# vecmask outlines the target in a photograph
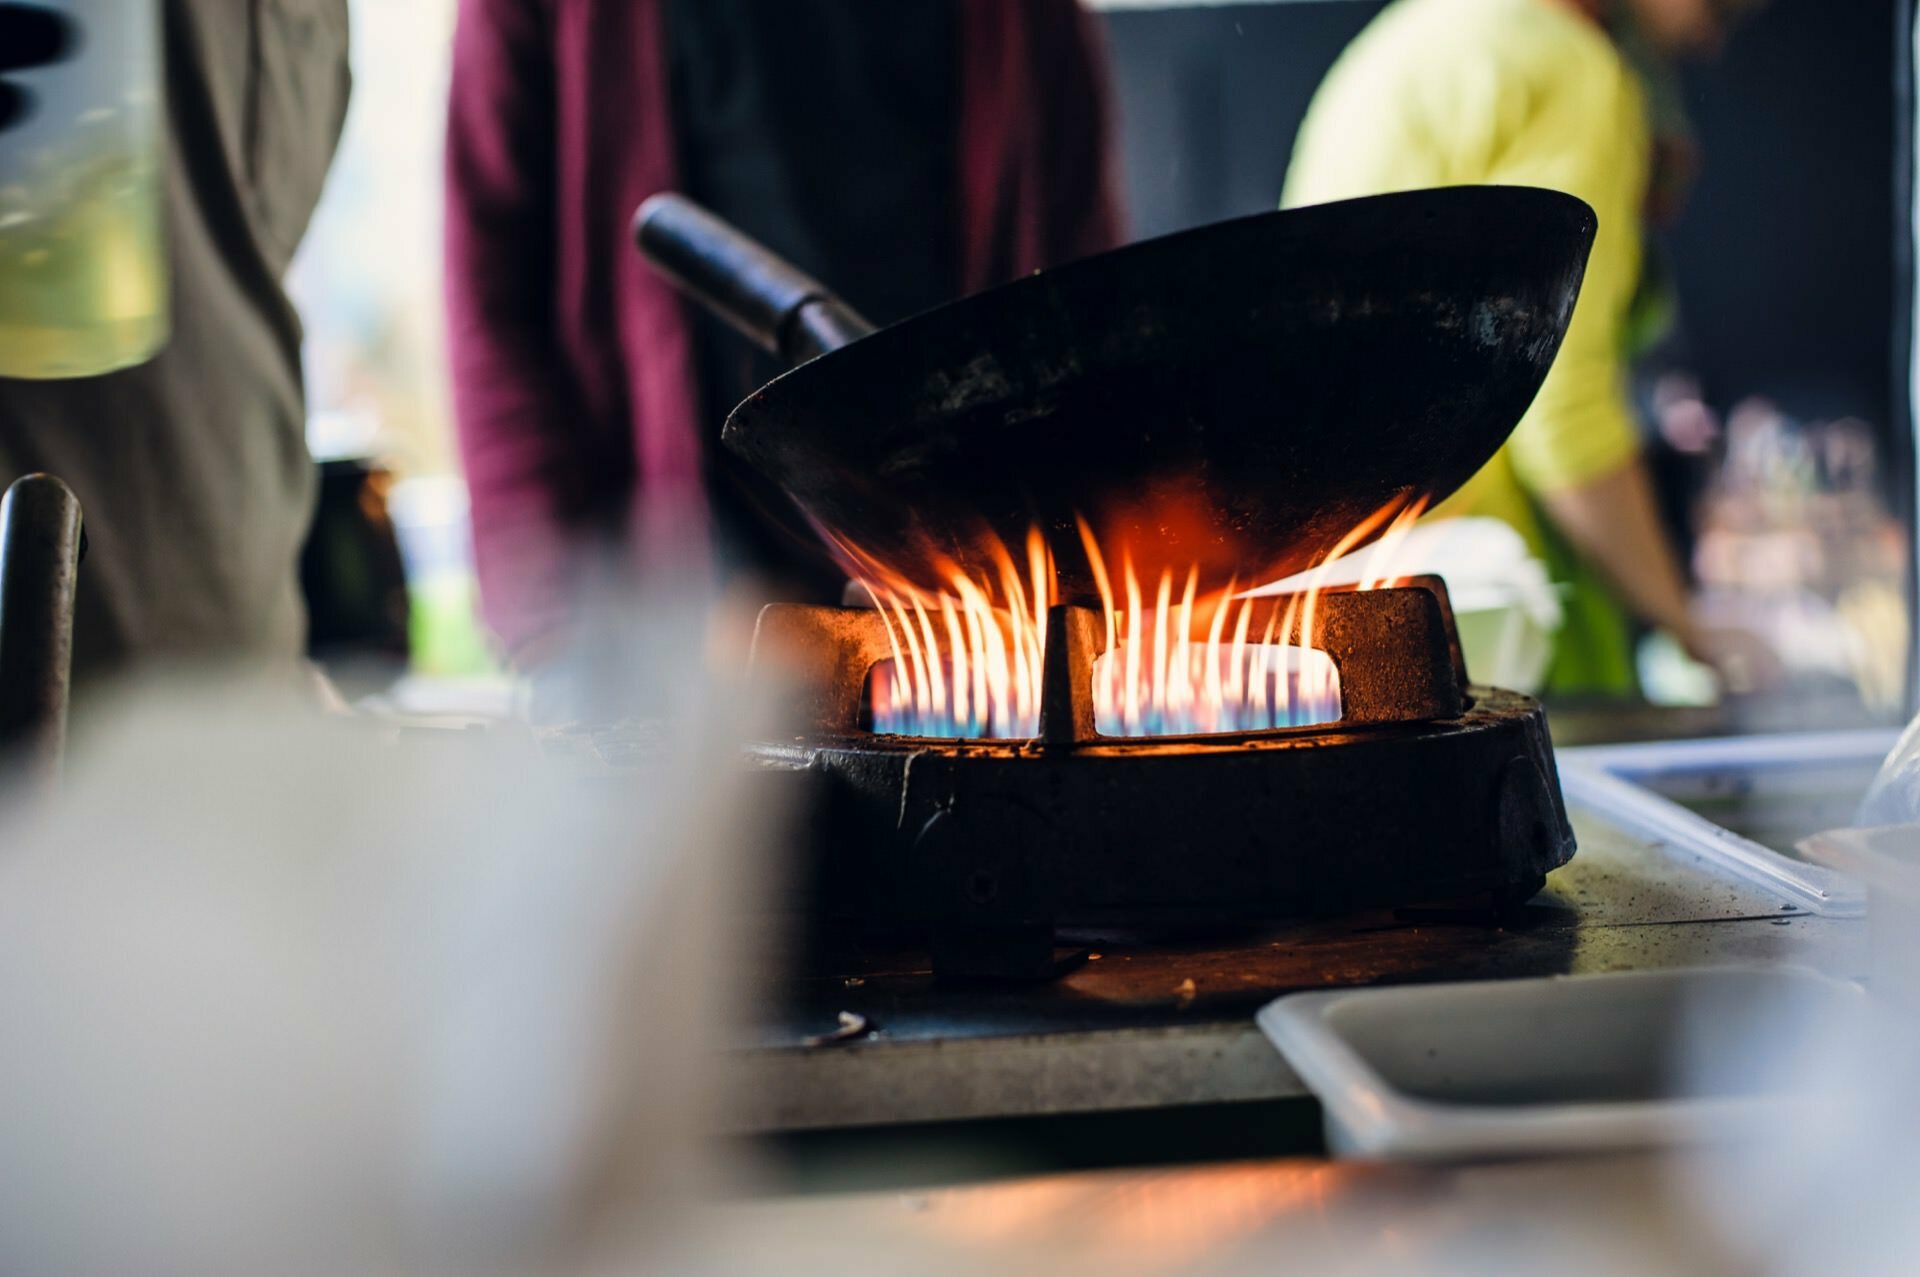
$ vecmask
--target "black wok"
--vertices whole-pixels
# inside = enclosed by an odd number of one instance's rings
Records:
[[[1092,591],[1075,516],[1089,520],[1110,557],[1124,545],[1145,575],[1199,564],[1205,585],[1272,579],[1303,568],[1368,515],[1395,500],[1449,495],[1494,454],[1538,392],[1572,314],[1597,222],[1590,208],[1567,194],[1522,187],[1460,187],[1386,195],[1252,216],[1141,243],[1037,274],[876,331],[823,287],[681,197],[655,196],[636,215],[636,241],[658,269],[749,337],[797,364],[733,410],[723,440],[788,492],[821,525],[902,574],[932,585],[938,556],[983,569],[992,536],[1018,548],[1036,523],[1053,546],[1068,597]]]

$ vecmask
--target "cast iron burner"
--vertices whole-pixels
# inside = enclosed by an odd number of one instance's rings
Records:
[[[769,768],[815,772],[827,793],[814,814],[815,906],[836,921],[923,930],[939,976],[1033,978],[1052,972],[1058,927],[1218,924],[1469,900],[1500,907],[1524,902],[1574,851],[1541,706],[1526,695],[1468,684],[1445,588],[1438,578],[1417,578],[1398,588],[1323,593],[1315,642],[1339,672],[1342,716],[1335,724],[1212,736],[1113,738],[1095,732],[1091,684],[1103,632],[1093,610],[1064,604],[1049,611],[1039,737],[1020,741],[929,739],[876,734],[865,727],[868,676],[891,652],[879,612],[774,604],[761,612],[754,641],[754,671],[784,675],[800,737],[751,746],[751,758]]]

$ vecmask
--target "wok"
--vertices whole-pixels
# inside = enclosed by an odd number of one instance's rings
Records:
[[[1109,559],[1124,547],[1145,576],[1198,564],[1204,585],[1274,579],[1304,568],[1369,515],[1393,500],[1446,497],[1495,454],[1541,387],[1572,314],[1597,221],[1576,197],[1523,187],[1458,187],[1384,195],[1251,216],[1132,245],[1014,281],[877,331],[823,286],[681,196],[654,196],[635,215],[636,242],[658,270],[745,335],[797,365],[736,406],[723,428],[724,443],[785,489],[818,525],[917,583],[936,585],[941,555],[970,571],[990,569],[993,539],[1017,549],[1036,524],[1054,548],[1064,597],[1091,597],[1093,584],[1075,520],[1088,520]]]

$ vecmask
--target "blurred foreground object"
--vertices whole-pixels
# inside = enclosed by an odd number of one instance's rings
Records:
[[[58,778],[66,735],[75,592],[84,539],[81,509],[71,490],[55,476],[29,475],[13,483],[0,500],[0,763],[19,766],[31,784],[49,785]]]
[[[324,718],[264,685],[242,693],[232,678],[135,687],[78,722],[67,785],[51,807],[6,812],[0,828],[0,1012],[12,1041],[0,1071],[0,1272],[42,1274],[561,1273],[601,1268],[612,1251],[647,1271],[684,1238],[686,1207],[711,1188],[705,1133],[716,1096],[710,1058],[738,1021],[745,904],[738,853],[770,811],[738,799],[731,759],[741,716],[693,671],[682,675],[681,714],[662,724],[663,747],[613,782],[539,754],[527,734],[509,729],[394,734],[386,724]]]
[[[146,361],[166,343],[168,327],[167,263],[162,224],[161,0],[43,0],[36,4],[0,3],[0,72],[8,75],[0,94],[0,377],[53,378],[93,376]]]

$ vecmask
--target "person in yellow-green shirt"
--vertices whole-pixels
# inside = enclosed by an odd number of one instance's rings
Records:
[[[1515,528],[1558,580],[1572,584],[1548,682],[1554,692],[1626,694],[1636,686],[1628,614],[1669,633],[1735,685],[1755,678],[1766,657],[1746,636],[1700,627],[1691,617],[1683,570],[1660,519],[1626,395],[1627,363],[1635,317],[1643,312],[1643,224],[1648,215],[1674,203],[1673,165],[1654,161],[1687,156],[1683,132],[1656,127],[1677,118],[1677,101],[1659,70],[1669,59],[1714,52],[1734,18],[1757,0],[1395,0],[1367,27],[1336,63],[1313,100],[1295,147],[1282,203],[1292,206],[1422,187],[1488,183],[1551,187],[1583,198],[1598,215],[1598,234],[1570,329],[1544,387],[1505,447],[1435,515],[1492,515]]]

